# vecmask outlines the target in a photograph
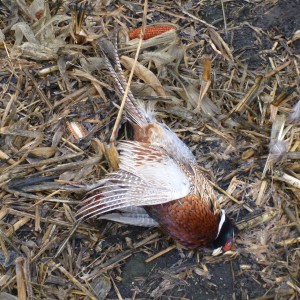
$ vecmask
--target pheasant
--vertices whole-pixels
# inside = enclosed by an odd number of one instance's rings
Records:
[[[118,147],[120,158],[119,170],[110,174],[98,182],[94,188],[85,196],[83,203],[77,214],[80,219],[96,217],[139,226],[160,226],[164,232],[185,247],[192,249],[212,245],[214,249],[213,256],[226,252],[231,248],[234,238],[234,229],[232,224],[218,204],[217,197],[209,181],[199,167],[194,156],[186,144],[166,125],[156,120],[152,109],[148,108],[129,91],[124,108],[127,120],[131,123],[134,133],[133,141],[121,141]],[[101,39],[98,44],[110,74],[115,82],[119,96],[124,95],[126,83],[122,70],[116,46],[106,39]]]

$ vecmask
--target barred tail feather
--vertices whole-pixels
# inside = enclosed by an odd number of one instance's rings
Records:
[[[124,95],[127,83],[122,70],[117,49],[111,42],[104,38],[99,40],[98,45],[99,48],[102,53],[104,59],[108,69],[116,84],[119,92],[120,96]],[[129,90],[125,104],[125,110],[128,115],[130,121],[140,126],[148,124],[152,119],[152,114],[148,114],[144,106],[135,98],[130,90]],[[115,71],[114,65],[117,69]]]

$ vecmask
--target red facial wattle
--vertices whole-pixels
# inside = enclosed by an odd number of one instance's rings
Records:
[[[224,246],[223,247],[223,251],[226,252],[230,250],[233,244],[233,237],[230,237],[226,242]]]

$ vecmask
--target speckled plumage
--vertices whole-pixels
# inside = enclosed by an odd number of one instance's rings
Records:
[[[96,188],[86,195],[83,205],[78,214],[81,218],[98,216],[103,219],[108,219],[125,223],[146,226],[153,226],[160,225],[163,230],[181,244],[191,249],[211,244],[220,238],[219,234],[225,219],[224,213],[218,205],[217,197],[211,185],[197,164],[196,160],[189,148],[164,124],[160,123],[155,119],[152,111],[147,110],[145,106],[134,98],[130,91],[125,103],[125,112],[128,119],[133,126],[134,132],[134,141],[124,141],[119,144],[120,160],[120,169],[99,182]],[[100,40],[100,48],[109,70],[116,83],[121,97],[124,92],[126,84],[123,76],[116,48],[106,40]],[[230,232],[226,234],[226,239],[232,243],[233,231],[230,226]],[[139,208],[138,214],[129,210]]]

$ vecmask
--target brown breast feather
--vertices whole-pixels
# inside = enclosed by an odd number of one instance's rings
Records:
[[[220,213],[214,213],[199,196],[193,195],[189,195],[183,198],[163,204],[146,207],[145,208],[152,218],[156,220],[161,226],[163,230],[184,246],[191,248],[195,248],[207,246],[213,242],[217,235],[218,231],[218,226],[220,217]]]

